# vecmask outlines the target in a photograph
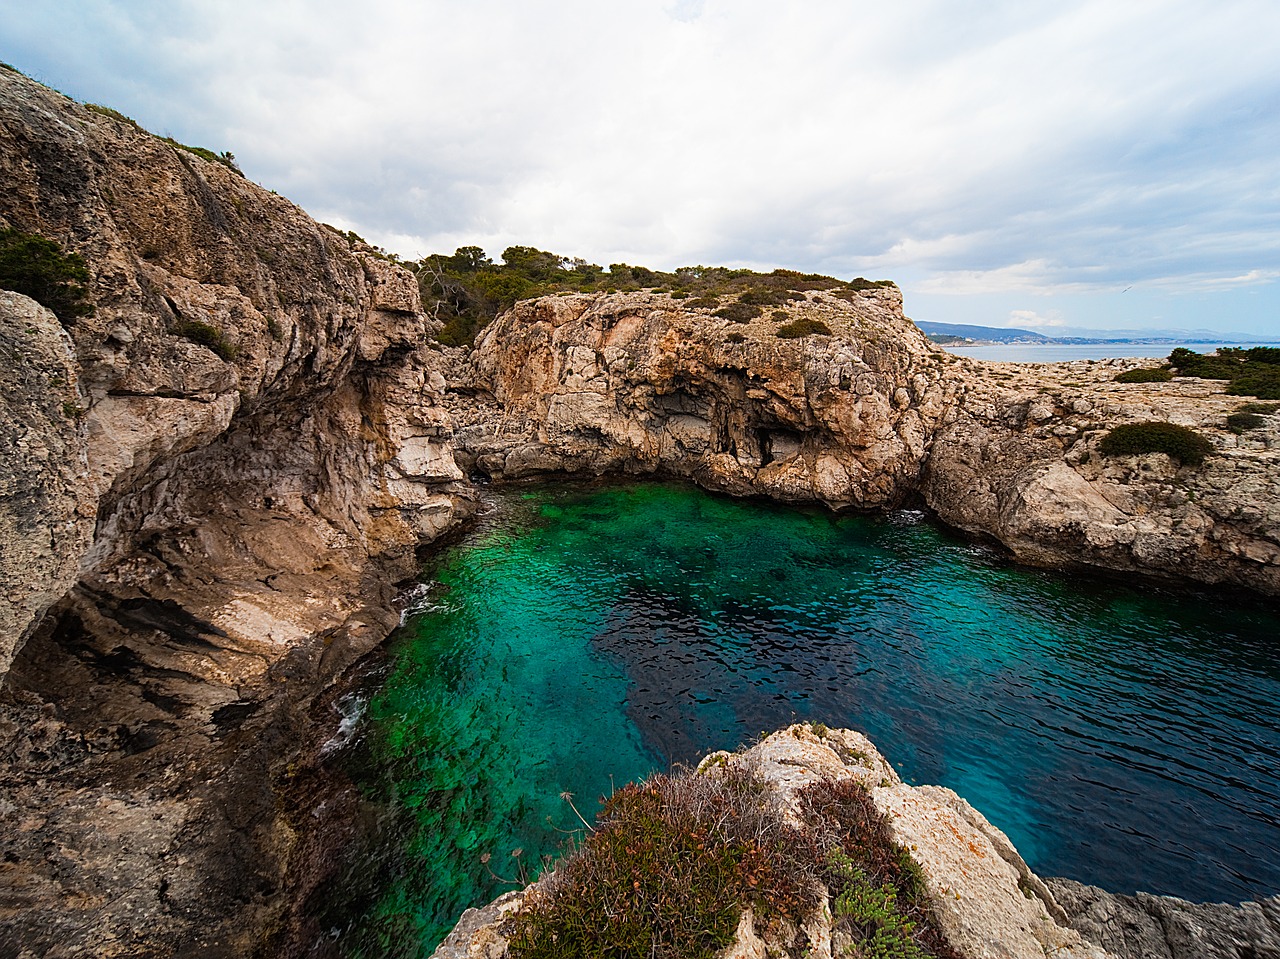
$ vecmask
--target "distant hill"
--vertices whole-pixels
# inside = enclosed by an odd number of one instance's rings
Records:
[[[1061,335],[1051,336],[1022,329],[922,321],[914,322],[931,340],[940,345],[987,344],[1098,344],[1121,343],[1162,344],[1208,343],[1267,344],[1277,341],[1248,334],[1215,332],[1202,330],[1118,330],[1110,331],[1075,328],[1061,328]]]
[[[976,341],[1000,343],[1051,343],[1056,341],[1039,333],[1021,329],[1005,328],[995,328],[975,325],[944,323],[928,321],[915,321],[916,325],[931,338],[944,337],[955,337],[965,341]]]

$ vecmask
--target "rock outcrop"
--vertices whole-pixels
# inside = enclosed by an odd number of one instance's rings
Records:
[[[1128,384],[1115,382],[1115,374],[1139,365],[1137,361],[1101,360],[1047,365],[956,363],[952,373],[965,381],[965,393],[934,440],[920,490],[940,519],[969,533],[997,539],[1025,563],[1063,568],[1088,567],[1239,586],[1270,595],[1280,594],[1280,417],[1269,417],[1266,427],[1240,435],[1228,431],[1226,419],[1242,403],[1219,381],[1179,378],[1170,383]],[[1098,451],[1099,442],[1114,426],[1147,421],[1169,422],[1192,428],[1213,441],[1215,453],[1198,466],[1185,465],[1161,453],[1107,458]]]
[[[1280,417],[1240,437],[1227,429],[1226,416],[1242,403],[1218,382],[1180,378],[1171,383],[1120,384],[1113,379],[1137,361],[1088,361],[1042,366],[976,363],[933,349],[904,315],[898,291],[879,287],[851,300],[819,291],[789,308],[793,316],[824,322],[832,334],[779,339],[779,319],[760,318],[742,326],[657,293],[566,295],[521,303],[487,329],[457,382],[456,417],[456,456],[465,469],[506,478],[561,471],[657,473],[688,477],[709,488],[840,508],[875,508],[922,500],[945,522],[972,535],[1001,543],[1022,563],[1066,568],[1084,567],[1243,587],[1274,596],[1280,589]],[[1116,425],[1151,420],[1188,425],[1212,439],[1216,451],[1203,465],[1188,466],[1163,454],[1107,458],[1097,450],[1101,439]]]
[[[714,775],[716,766],[726,764],[754,771],[799,824],[800,790],[817,783],[852,780],[866,786],[877,809],[888,818],[893,839],[921,865],[935,917],[951,946],[966,959],[1043,959],[1047,954],[1068,959],[1107,959],[1107,953],[1066,926],[1066,916],[1045,884],[1031,872],[1005,835],[954,792],[939,786],[906,786],[870,741],[859,732],[797,725],[768,736],[743,754],[715,753],[700,764],[698,775]],[[469,910],[434,954],[433,959],[494,959],[505,954],[507,918],[522,907],[525,897],[538,894],[537,883],[520,893],[507,894],[483,910]],[[727,958],[801,953],[820,959],[843,954],[833,941],[831,909],[824,902],[811,920],[790,931],[794,941],[765,942],[748,919],[740,923],[736,941],[723,952]]]
[[[295,837],[275,789],[308,732],[307,710],[320,690],[396,625],[392,584],[416,570],[415,549],[468,515],[475,499],[447,451],[450,424],[435,354],[423,347],[427,325],[413,277],[223,165],[148,134],[108,111],[82,106],[7,69],[0,71],[0,225],[46,237],[86,258],[94,313],[66,324],[23,296],[0,294],[1,421],[0,613],[0,953],[138,955],[197,948],[247,955],[281,906],[278,895]]]
[[[1273,959],[1280,956],[1280,897],[1239,904],[1194,904],[1175,898],[1140,893],[1135,896],[1117,895],[1067,879],[1050,879],[1048,884],[1068,915],[1071,926],[1092,941],[1103,945],[1118,959]]]
[[[743,325],[685,306],[668,295],[648,293],[561,296],[520,303],[486,330],[473,353],[470,387],[482,389],[497,402],[460,415],[456,442],[462,462],[494,477],[517,477],[546,471],[661,473],[691,477],[703,485],[737,494],[760,494],[786,501],[820,501],[835,508],[900,505],[918,485],[921,468],[943,411],[954,402],[955,384],[943,377],[944,365],[919,331],[902,314],[900,292],[879,286],[848,300],[818,291],[788,306],[791,318],[824,322],[834,336],[779,339],[777,319],[759,318]]]

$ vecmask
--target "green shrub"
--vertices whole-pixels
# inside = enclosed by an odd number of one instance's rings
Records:
[[[1280,403],[1246,403],[1239,407],[1239,412],[1251,413],[1263,415],[1271,415],[1280,412]]]
[[[757,305],[738,302],[729,304],[715,311],[713,315],[738,323],[747,323],[763,314],[763,310]]]
[[[810,335],[831,335],[831,330],[823,321],[805,317],[801,317],[783,325],[776,332],[777,337],[784,339],[800,338]]]
[[[832,277],[780,269],[764,275],[750,270],[688,265],[669,273],[623,263],[610,264],[609,269],[531,247],[515,246],[505,249],[501,263],[493,263],[480,247],[462,247],[452,256],[433,254],[413,265],[426,311],[445,323],[435,339],[451,345],[470,345],[477,332],[517,301],[562,292],[608,292],[647,290],[667,291],[691,310],[725,310],[718,315],[736,322],[747,322],[763,313],[762,307],[783,305],[806,298],[810,291],[826,291],[856,300],[857,290],[894,285],[889,281],[867,281],[860,278],[848,283]],[[737,300],[721,309],[721,304],[731,297]]]
[[[1256,397],[1260,399],[1280,400],[1280,367],[1259,365],[1257,368],[1247,369],[1231,381],[1226,392],[1231,395]]]
[[[230,361],[236,357],[238,351],[219,329],[208,323],[201,321],[180,321],[173,329],[174,334],[210,349],[223,360]]]
[[[1245,348],[1220,348],[1215,355],[1203,355],[1184,348],[1175,349],[1170,355],[1170,363],[1180,374],[1202,378],[1230,380],[1226,392],[1232,395],[1255,396],[1261,399],[1280,399],[1280,348],[1270,347]]]
[[[1159,367],[1157,368],[1139,368],[1126,371],[1115,376],[1114,381],[1120,383],[1140,383],[1167,382],[1173,379],[1173,372],[1168,367]]]
[[[1138,455],[1157,452],[1164,453],[1186,465],[1197,466],[1214,450],[1212,442],[1190,429],[1166,422],[1144,422],[1119,426],[1109,432],[1102,440],[1099,446],[1100,453],[1109,456]]]
[[[932,908],[922,870],[908,852],[893,840],[885,817],[877,810],[866,788],[852,781],[821,781],[800,792],[802,814],[822,858],[821,875],[834,900],[832,906],[833,926],[854,938],[852,955],[889,959],[960,959],[942,933]]]
[[[794,290],[784,289],[757,288],[748,290],[739,296],[739,302],[761,306],[784,305],[795,300],[804,298],[802,293]]]
[[[1267,422],[1263,416],[1250,412],[1238,411],[1227,415],[1227,427],[1233,433],[1239,435],[1247,431],[1262,427]]]
[[[64,325],[72,325],[76,318],[92,314],[94,308],[87,301],[90,276],[85,260],[77,253],[65,254],[57,243],[41,236],[25,233],[13,228],[2,228],[0,232],[0,288],[27,295],[54,312]]]

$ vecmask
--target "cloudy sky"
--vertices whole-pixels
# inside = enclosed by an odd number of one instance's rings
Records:
[[[496,257],[511,243],[530,245],[603,264],[621,261],[668,269],[697,262],[896,279],[914,319],[1035,328],[1201,328],[1280,336],[1280,4],[1273,0],[900,0],[892,4],[859,0],[562,0],[542,3],[511,0],[60,0],[10,9],[0,21],[0,59],[78,99],[114,106],[154,132],[235,155],[248,177],[293,199],[315,216],[409,257],[479,244]]]

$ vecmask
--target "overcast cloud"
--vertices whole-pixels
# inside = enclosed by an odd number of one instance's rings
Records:
[[[516,242],[605,263],[623,261],[663,268],[708,262],[895,278],[905,290],[908,312],[919,319],[1041,327],[1203,327],[1280,336],[1280,7],[1274,0],[1018,2],[762,2],[758,0],[615,0],[611,2],[216,0],[69,0],[8,12],[0,23],[0,58],[78,99],[112,105],[157,133],[236,154],[245,173],[324,219],[410,257],[476,243],[495,255]]]

